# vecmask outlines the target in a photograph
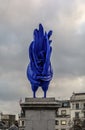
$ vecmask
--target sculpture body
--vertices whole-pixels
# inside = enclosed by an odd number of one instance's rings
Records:
[[[44,32],[43,26],[40,23],[39,26],[39,30],[37,29],[34,30],[34,39],[31,43],[29,47],[29,54],[30,62],[27,68],[27,76],[31,84],[32,89],[33,93],[33,97],[35,98],[36,96],[36,92],[38,88],[38,87],[42,87],[42,89],[44,92],[44,97],[46,97],[46,93],[48,89],[48,87],[53,75],[53,73],[50,60],[52,49],[52,47],[50,45],[52,41],[50,39],[49,41],[51,34],[52,36],[52,31],[47,32],[49,33]]]

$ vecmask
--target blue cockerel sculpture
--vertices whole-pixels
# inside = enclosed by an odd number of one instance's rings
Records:
[[[33,94],[34,99],[36,96],[36,92],[38,88],[38,87],[42,87],[42,89],[44,92],[44,98],[46,98],[46,93],[48,89],[48,87],[53,75],[53,73],[50,60],[52,49],[52,47],[50,45],[52,41],[53,40],[49,40],[51,35],[52,35],[52,31],[47,32],[49,33],[45,32],[44,31],[43,27],[40,23],[39,25],[39,30],[37,29],[34,30],[34,39],[31,43],[29,47],[29,54],[30,62],[27,68],[27,76],[31,84],[32,89],[33,93]]]

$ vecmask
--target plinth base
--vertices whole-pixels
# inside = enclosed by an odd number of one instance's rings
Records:
[[[25,116],[25,130],[55,130],[55,110],[56,112],[59,106],[57,102],[56,103],[55,98],[25,98],[25,102],[20,104],[23,112],[24,112]]]

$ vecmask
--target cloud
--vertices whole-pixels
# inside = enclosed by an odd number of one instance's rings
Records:
[[[27,81],[26,72],[27,66],[29,62],[28,50],[31,40],[32,42],[33,36],[33,32],[34,28],[37,28],[39,23],[42,23],[45,28],[46,32],[47,31],[51,29],[53,30],[53,34],[52,39],[53,40],[52,47],[53,51],[52,52],[51,60],[53,68],[54,74],[54,76],[49,88],[47,95],[49,98],[49,96],[58,98],[59,97],[65,97],[69,98],[71,95],[73,91],[79,92],[83,92],[84,90],[85,78],[85,42],[84,44],[85,38],[85,1],[83,0],[58,0],[60,1],[54,0],[45,0],[47,1],[39,0],[35,0],[37,1],[31,0],[23,0],[25,1],[17,0],[1,0],[0,3],[0,98],[1,106],[0,104],[1,111],[7,112],[11,112],[18,113],[19,111],[19,106],[18,106],[17,102],[22,96],[23,100],[26,97],[30,97],[32,96],[32,92],[30,88],[30,84],[28,80]],[[37,93],[37,97],[43,96],[43,93],[40,87]],[[15,102],[16,104],[17,111],[15,112],[15,107],[12,111],[10,106],[14,104]]]

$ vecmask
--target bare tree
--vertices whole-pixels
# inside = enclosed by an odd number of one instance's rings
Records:
[[[73,121],[73,123],[70,129],[68,130],[85,130],[85,120],[83,118],[83,120],[79,118],[75,118]]]

